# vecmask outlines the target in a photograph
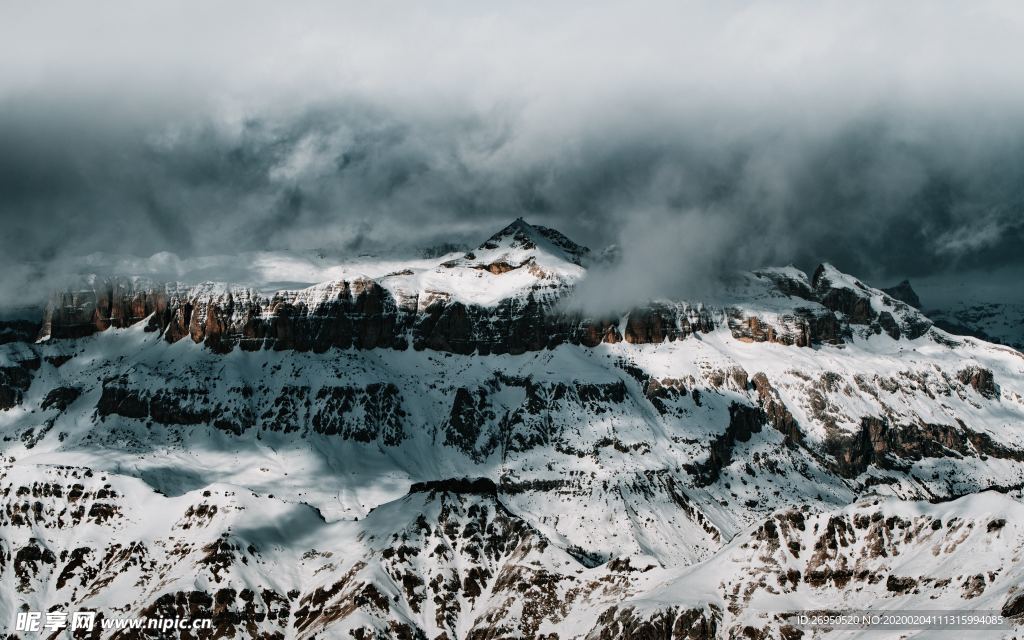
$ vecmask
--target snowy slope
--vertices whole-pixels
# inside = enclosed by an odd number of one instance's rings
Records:
[[[958,303],[948,308],[929,310],[928,315],[941,325],[956,333],[976,336],[1024,351],[1024,304],[988,302]]]
[[[518,220],[471,251],[423,261],[337,267],[338,278],[306,288],[270,292],[220,283],[189,284],[98,278],[52,297],[37,340],[0,344],[0,621],[22,608],[95,609],[106,615],[212,615],[218,637],[319,638],[498,638],[797,637],[781,614],[802,609],[859,607],[993,609],[1020,614],[1024,468],[1024,355],[1005,347],[945,333],[913,308],[825,264],[810,276],[790,266],[737,275],[708,300],[662,300],[600,318],[584,317],[559,305],[585,274],[588,251],[556,232]]]

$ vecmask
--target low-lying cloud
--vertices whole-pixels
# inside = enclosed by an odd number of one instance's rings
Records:
[[[174,254],[185,262],[206,256],[282,250],[337,256],[412,253],[440,243],[475,244],[516,216],[556,228],[595,248],[618,242],[623,260],[582,289],[616,306],[649,297],[693,295],[724,270],[791,263],[807,268],[824,259],[866,278],[882,281],[1021,265],[1024,228],[1024,89],[1016,66],[1024,56],[1024,17],[1015,3],[867,3],[798,4],[651,3],[611,8],[576,2],[556,7],[446,4],[423,6],[308,4],[296,9],[270,4],[183,5],[140,8],[130,3],[105,5],[103,11],[68,3],[62,20],[29,5],[5,7],[0,36],[0,266],[6,265],[4,297],[18,296],[15,281],[31,274],[118,268],[120,257]]]

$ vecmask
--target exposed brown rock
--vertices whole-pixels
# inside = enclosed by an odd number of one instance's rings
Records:
[[[964,369],[958,372],[957,377],[960,382],[970,386],[976,391],[984,397],[991,399],[997,397],[999,393],[999,388],[994,381],[994,377],[991,371],[982,367],[973,366]]]
[[[859,433],[851,435],[831,433],[826,440],[824,449],[836,459],[836,471],[847,477],[855,477],[874,464],[882,468],[900,468],[900,460],[909,461],[950,456],[975,456],[982,455],[1015,460],[1024,460],[1024,451],[1013,449],[996,442],[986,434],[971,430],[961,422],[955,425],[925,423],[913,425],[891,425],[887,419],[875,417],[863,417]]]
[[[891,592],[900,593],[906,593],[917,587],[918,583],[917,579],[910,577],[898,577],[893,575],[889,575],[886,582],[886,589]]]
[[[791,413],[782,401],[778,393],[772,386],[765,373],[759,372],[752,377],[751,381],[758,395],[760,405],[768,421],[774,428],[785,436],[787,442],[796,444],[802,442],[803,435],[799,425]]]
[[[713,604],[705,608],[685,609],[681,607],[668,607],[662,610],[650,612],[641,612],[629,606],[609,608],[600,615],[594,627],[586,636],[587,640],[646,640],[651,639],[680,640],[711,640],[718,637],[718,631],[721,624],[721,611]]]
[[[1008,597],[1001,610],[1001,614],[1005,617],[1019,619],[1024,617],[1024,592],[1019,592]]]

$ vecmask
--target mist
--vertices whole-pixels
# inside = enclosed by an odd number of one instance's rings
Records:
[[[306,4],[300,9],[263,3],[80,6],[7,5],[0,10],[0,261],[5,274],[0,299],[24,304],[48,282],[76,273],[135,269],[157,277],[212,276],[210,265],[224,265],[222,278],[244,280],[251,252],[278,251],[340,259],[366,254],[410,256],[445,242],[473,246],[517,216],[557,229],[595,249],[618,243],[623,258],[579,289],[593,304],[623,306],[654,297],[698,296],[726,271],[792,263],[808,270],[823,260],[880,285],[908,277],[939,281],[966,273],[993,273],[1010,290],[1019,285],[1006,275],[1024,266],[1024,85],[1017,67],[1024,56],[1024,14],[1015,3],[860,3],[644,3],[608,8],[573,2],[555,6]]]

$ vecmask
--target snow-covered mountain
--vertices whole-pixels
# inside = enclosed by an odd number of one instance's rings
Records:
[[[944,292],[944,302],[938,305],[928,304],[926,315],[938,326],[953,334],[971,336],[1024,351],[1024,304],[1012,301],[994,301],[987,297],[991,292],[966,291],[962,283],[951,299],[950,292]],[[905,280],[893,287],[882,290],[918,309],[924,309],[924,305],[909,281]]]
[[[938,325],[958,334],[977,336],[982,339],[1010,346],[1024,352],[1024,304],[989,302],[977,302],[975,303],[958,303],[947,308],[930,310],[928,313]]]
[[[558,232],[517,220],[472,251],[401,263],[338,265],[330,282],[272,293],[220,283],[159,283],[137,278],[92,278],[52,296],[38,323],[11,328],[0,348],[0,621],[22,610],[95,610],[102,616],[208,616],[215,629],[181,637],[494,639],[499,638],[799,638],[828,634],[794,628],[787,611],[860,608],[997,610],[1022,621],[1024,569],[1024,355],[1013,349],[945,332],[912,306],[824,264],[810,276],[790,266],[737,274],[710,300],[662,300],[593,318],[569,303],[591,254]]]

